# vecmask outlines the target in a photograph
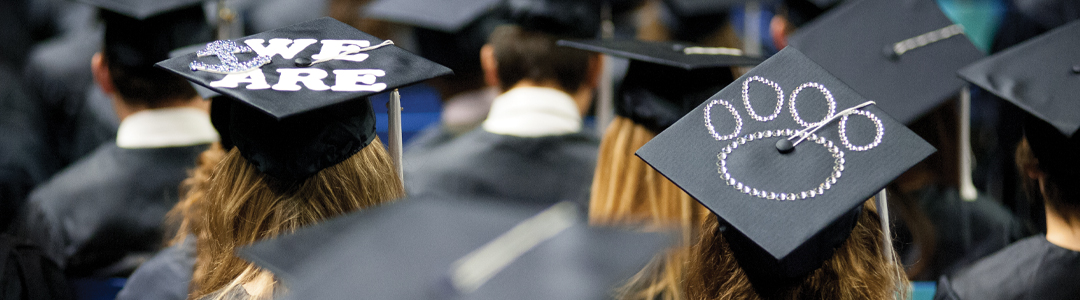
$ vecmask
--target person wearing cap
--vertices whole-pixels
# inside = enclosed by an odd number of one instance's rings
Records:
[[[538,203],[553,203],[563,200],[583,200],[592,178],[591,166],[596,165],[597,138],[583,131],[582,115],[589,109],[602,66],[599,56],[579,50],[555,46],[559,38],[594,37],[599,27],[599,6],[592,1],[550,0],[515,0],[506,3],[505,12],[512,23],[497,27],[481,51],[481,62],[486,83],[499,89],[501,93],[494,101],[485,121],[478,128],[441,145],[414,153],[404,164],[406,187],[410,195],[463,195],[509,199]]]
[[[958,95],[967,83],[953,75],[956,71],[984,56],[966,36],[961,26],[952,22],[933,0],[907,0],[903,1],[867,1],[848,3],[825,12],[790,38],[790,46],[798,49],[862,95],[870,96],[886,112],[909,127],[939,150],[890,183],[892,210],[899,217],[896,244],[912,280],[931,280],[956,270],[1025,236],[1025,230],[1015,217],[987,192],[977,190],[971,182],[971,170],[963,166],[961,154],[968,143],[959,139],[968,124],[961,124]],[[849,26],[854,23],[875,24],[871,26]],[[866,72],[866,70],[884,70],[880,72]]]
[[[589,201],[589,220],[592,225],[641,227],[652,230],[682,229],[682,245],[690,245],[696,233],[690,231],[708,214],[708,210],[633,154],[639,148],[659,133],[734,80],[731,66],[754,65],[761,60],[743,56],[737,49],[700,47],[676,42],[649,42],[633,40],[599,40],[571,41],[563,40],[558,45],[596,52],[630,60],[626,76],[618,87],[614,104],[616,116],[602,138]],[[660,294],[678,294],[678,281],[671,278],[664,278],[648,288],[641,288],[642,298],[652,299]],[[668,274],[677,274],[686,253],[676,252],[667,257],[662,266],[652,269],[673,268]]]
[[[367,18],[387,21],[411,26],[416,51],[419,55],[455,70],[455,75],[434,79],[430,83],[438,92],[441,98],[442,109],[439,122],[424,129],[410,140],[403,155],[405,161],[412,160],[416,153],[421,153],[478,127],[486,118],[493,100],[499,93],[499,88],[485,84],[480,61],[480,49],[486,44],[491,33],[497,26],[507,22],[500,12],[501,0],[432,1],[416,0],[383,0],[373,2],[364,8],[363,15]]]
[[[712,211],[699,228],[700,238],[689,248],[683,274],[672,275],[682,283],[682,294],[666,296],[678,299],[868,299],[905,298],[908,283],[887,237],[888,219],[880,216],[873,201],[868,201],[898,175],[934,151],[930,145],[837,78],[791,46],[773,56],[707,100],[640,148],[635,154]]]
[[[1021,122],[1024,136],[1015,152],[1017,168],[1030,199],[1045,207],[1045,233],[1020,240],[956,273],[942,276],[938,282],[936,299],[1076,299],[1080,293],[1080,245],[1080,193],[1076,184],[1080,176],[1080,139],[1076,134],[1080,128],[1080,102],[1075,101],[1080,88],[1075,82],[1080,76],[1080,59],[1073,50],[1080,45],[1080,21],[1075,21],[963,68],[959,72],[961,77],[1002,98],[1029,114]]]
[[[155,6],[156,10],[142,10],[148,2],[144,1],[116,5],[113,1],[91,2],[101,8],[101,15],[106,25],[103,51],[95,55],[91,65],[95,82],[112,99],[116,115],[122,120],[115,142],[104,144],[79,162],[70,166],[33,191],[14,228],[16,233],[38,243],[71,277],[104,276],[127,276],[140,263],[159,249],[163,233],[161,226],[165,212],[178,201],[177,188],[197,155],[219,137],[208,120],[207,104],[184,79],[152,67],[157,60],[167,58],[168,51],[188,44],[208,41],[211,33],[206,23],[200,1],[177,1]]]
[[[276,296],[282,292],[273,274],[237,257],[234,249],[342,214],[394,201],[404,195],[403,187],[389,155],[375,134],[375,117],[368,96],[452,73],[449,69],[421,58],[341,22],[325,17],[233,40],[220,40],[206,45],[202,50],[160,62],[159,66],[223,95],[214,101],[211,114],[215,126],[222,135],[221,143],[224,156],[217,160],[209,151],[191,181],[194,192],[174,210],[183,219],[178,237],[194,238],[194,263],[187,271],[192,272],[187,299],[244,299]],[[144,275],[182,278],[173,267],[184,268],[190,242],[175,243],[169,255],[158,256],[153,264],[160,273],[150,270]],[[205,177],[207,165],[220,160],[209,176]],[[160,285],[177,282],[157,281]]]

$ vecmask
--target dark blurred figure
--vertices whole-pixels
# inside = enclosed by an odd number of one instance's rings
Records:
[[[1022,125],[1023,137],[1015,152],[1016,169],[1031,200],[1044,208],[1045,233],[1021,240],[955,274],[941,277],[936,295],[937,299],[1077,299],[1080,292],[1080,245],[1080,167],[1080,136],[1076,135],[1080,127],[1080,102],[1075,101],[1080,88],[1074,81],[1080,73],[1079,55],[1073,50],[1080,46],[1080,21],[1074,21],[960,70],[960,76],[1004,99],[1028,115],[1011,121]]]
[[[514,23],[497,27],[481,51],[481,62],[486,83],[499,89],[501,93],[494,101],[487,118],[480,127],[439,146],[416,152],[404,165],[406,187],[410,195],[459,195],[511,199],[540,203],[552,203],[562,200],[585,201],[596,161],[597,138],[582,131],[582,117],[591,104],[602,66],[598,55],[555,45],[560,38],[582,38],[595,37],[599,29],[599,5],[590,1],[556,0],[517,0],[507,2],[507,16]]]
[[[165,212],[176,203],[179,184],[199,153],[217,138],[206,111],[208,105],[184,79],[153,67],[154,63],[167,58],[170,50],[193,44],[209,42],[212,32],[206,23],[201,1],[170,1],[167,6],[147,1],[125,3],[115,7],[111,1],[97,2],[102,7],[101,16],[105,24],[104,51],[94,54],[91,64],[94,80],[115,107],[115,113],[122,121],[117,132],[116,141],[103,144],[83,159],[68,167],[32,192],[14,227],[16,233],[37,243],[72,277],[103,276],[126,276],[147,257],[158,249],[163,239],[161,226]],[[156,11],[139,10],[148,4],[157,5]]]

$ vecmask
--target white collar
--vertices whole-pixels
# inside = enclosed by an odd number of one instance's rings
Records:
[[[137,112],[126,117],[119,125],[116,141],[119,147],[132,149],[188,146],[209,143],[220,140],[218,134],[211,124],[209,116],[205,111],[199,109],[186,107],[144,110]]]
[[[488,117],[483,124],[483,130],[493,133],[523,137],[534,137],[569,134],[580,132],[582,125],[580,113],[575,102],[570,95],[557,89],[538,87],[518,87],[510,90],[497,97],[492,104]]]

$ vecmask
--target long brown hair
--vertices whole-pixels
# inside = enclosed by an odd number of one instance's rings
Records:
[[[657,134],[626,118],[617,116],[609,126],[600,145],[596,170],[592,183],[589,214],[590,224],[608,226],[616,225],[644,227],[648,229],[682,229],[682,246],[690,245],[694,236],[693,229],[710,213],[707,209],[663,176],[634,155],[635,151],[653,138]],[[655,266],[644,271],[622,289],[622,298],[645,299],[654,299],[658,296],[672,300],[682,294],[681,289],[682,260],[686,257],[686,247],[678,247],[668,251]]]
[[[821,267],[792,284],[776,290],[766,291],[756,290],[736,260],[728,244],[718,229],[719,223],[715,215],[709,216],[704,223],[698,243],[690,248],[685,286],[688,299],[702,300],[737,299],[836,299],[840,300],[871,299],[906,299],[908,280],[902,274],[903,270],[900,264],[886,258],[882,241],[883,235],[877,213],[872,200],[863,204],[862,213],[849,237]]]
[[[180,235],[192,234],[196,237],[197,255],[189,299],[200,299],[216,291],[237,288],[248,282],[267,283],[271,288],[252,296],[256,298],[264,297],[273,292],[273,275],[234,255],[237,248],[342,214],[392,201],[404,195],[402,184],[394,172],[391,160],[377,137],[372,143],[351,157],[300,182],[285,185],[260,172],[242,157],[236,148],[223,153],[210,176],[200,182],[201,168],[195,170],[190,183],[192,187],[184,201],[177,205],[174,211],[183,216]],[[212,149],[200,157],[200,163],[214,161]]]

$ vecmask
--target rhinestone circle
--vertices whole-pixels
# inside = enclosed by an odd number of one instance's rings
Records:
[[[856,146],[851,144],[847,135],[846,128],[849,115],[842,116],[838,127],[841,142],[847,149],[855,151],[866,151],[874,148],[881,143],[884,133],[884,128],[881,120],[873,114],[867,111],[861,110],[856,110],[851,113],[864,116],[874,122],[876,131],[874,139],[871,143],[863,146]]]
[[[784,101],[784,93],[780,86],[774,82],[759,76],[753,76],[744,81],[742,85],[742,92],[741,92],[743,103],[750,117],[757,121],[766,122],[775,119],[780,113],[782,109]],[[777,97],[777,101],[775,109],[770,115],[763,117],[757,114],[750,103],[749,94],[749,84],[754,81],[757,81],[770,86],[775,90]]]
[[[709,132],[716,140],[721,141],[732,139],[736,137],[741,131],[743,123],[741,118],[732,104],[724,100],[714,99],[705,107],[704,112],[705,123]],[[735,128],[733,132],[727,135],[720,135],[716,132],[711,119],[711,108],[717,104],[723,104],[734,118],[735,122]]]
[[[793,119],[802,127],[811,127],[819,125],[834,116],[836,112],[836,103],[835,99],[829,90],[819,83],[813,82],[808,82],[799,86],[794,90],[789,98],[789,109]],[[801,118],[796,108],[797,96],[802,90],[809,87],[817,89],[825,96],[828,106],[828,113],[820,121],[813,123],[808,123]]]
[[[718,160],[717,165],[719,174],[726,184],[745,194],[764,199],[785,201],[802,200],[813,198],[822,195],[834,185],[842,175],[845,163],[843,151],[833,143],[822,137],[812,133],[807,139],[826,148],[834,160],[833,172],[823,182],[813,189],[792,193],[783,193],[761,190],[739,181],[727,170],[727,160],[730,154],[741,145],[757,140],[761,140],[758,133],[752,133],[739,138],[723,148],[717,155]],[[791,132],[791,129],[760,132],[762,136],[774,136],[786,138],[784,132]]]

